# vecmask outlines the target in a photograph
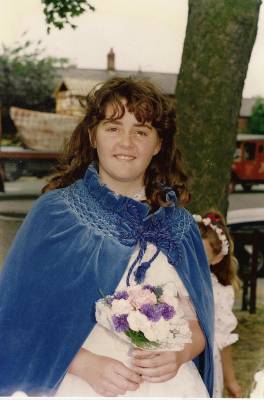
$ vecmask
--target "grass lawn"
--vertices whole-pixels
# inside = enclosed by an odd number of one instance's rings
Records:
[[[257,307],[257,314],[250,314],[246,311],[234,311],[238,319],[238,326],[235,332],[239,333],[239,341],[232,346],[233,357],[236,374],[243,391],[243,397],[248,397],[253,385],[255,372],[260,369],[264,369],[264,306],[262,305]]]

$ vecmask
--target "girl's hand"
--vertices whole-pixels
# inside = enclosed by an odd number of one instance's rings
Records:
[[[167,381],[172,378],[176,375],[178,370],[181,365],[179,358],[176,351],[152,352],[136,349],[133,353],[132,365],[134,366],[134,371],[141,375],[142,375],[143,380],[150,382],[163,382]]]
[[[133,352],[132,364],[135,372],[142,375],[143,380],[151,382],[164,382],[174,377],[177,373],[180,366],[186,362],[192,360],[204,350],[205,346],[205,337],[197,320],[190,320],[189,325],[192,332],[192,342],[185,344],[184,349],[180,351],[151,352],[139,349],[134,349]]]
[[[242,396],[242,390],[237,380],[236,379],[234,380],[229,382],[225,384],[225,386],[230,397],[241,398]]]
[[[240,386],[236,378],[235,372],[233,364],[232,351],[232,346],[230,345],[223,348],[220,353],[221,355],[221,359],[223,368],[224,384],[224,385],[227,390],[230,397],[242,397],[242,391]]]
[[[89,383],[91,387],[95,390],[95,392],[102,396],[108,396],[115,397],[113,396],[124,395],[128,390],[133,391],[137,390],[142,380],[139,374],[128,368],[122,363],[112,358],[98,355],[83,349],[81,349],[73,361],[70,367],[69,372],[80,377]]]

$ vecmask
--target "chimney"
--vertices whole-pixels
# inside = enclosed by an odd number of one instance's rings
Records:
[[[110,71],[114,71],[115,69],[115,54],[113,50],[113,48],[111,48],[109,53],[107,55],[107,70]]]

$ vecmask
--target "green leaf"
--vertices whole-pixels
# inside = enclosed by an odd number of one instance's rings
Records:
[[[152,349],[158,348],[159,344],[156,342],[149,341],[144,335],[142,331],[137,332],[130,329],[124,333],[130,338],[132,343],[136,346],[143,349]]]
[[[44,6],[43,13],[44,13],[47,27],[48,34],[52,26],[59,29],[63,29],[65,25],[69,25],[71,28],[76,29],[76,25],[71,22],[70,18],[74,18],[79,16],[85,12],[87,8],[91,11],[95,11],[95,8],[86,0],[63,0],[65,1],[57,0],[43,0],[41,1]]]

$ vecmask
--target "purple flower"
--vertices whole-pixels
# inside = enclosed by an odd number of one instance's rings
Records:
[[[175,314],[175,312],[174,307],[166,303],[163,303],[159,305],[163,306],[162,307],[162,316],[165,320],[169,320],[172,319]]]
[[[162,309],[161,304],[144,304],[139,308],[140,312],[144,314],[148,319],[154,322],[158,322],[162,315]]]
[[[128,295],[127,291],[119,291],[114,294],[114,299],[118,300],[122,299],[126,300],[128,299]]]
[[[124,332],[128,330],[129,329],[129,325],[127,320],[128,314],[121,314],[119,315],[114,315],[112,316],[112,320],[114,325],[114,329],[118,332]]]
[[[162,303],[158,304],[145,304],[140,307],[140,312],[144,314],[150,320],[154,322],[155,322],[159,321],[162,316],[165,320],[167,320],[172,319],[175,314],[175,312],[174,307],[169,305],[166,303]]]
[[[151,285],[147,284],[148,285],[144,285],[143,288],[144,289],[148,289],[152,292],[155,292],[155,287]]]

